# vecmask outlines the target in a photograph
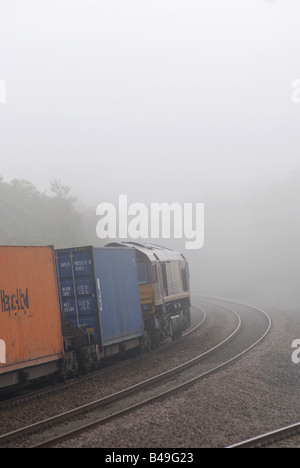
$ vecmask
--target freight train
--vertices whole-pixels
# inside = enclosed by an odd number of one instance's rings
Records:
[[[96,369],[107,357],[123,354],[130,350],[145,351],[158,346],[167,337],[177,339],[190,323],[190,294],[188,264],[183,255],[175,251],[150,244],[126,243],[113,243],[101,248],[91,246],[56,250],[51,247],[28,247],[0,246],[0,391],[25,385],[32,381],[48,376],[55,376],[64,379]]]

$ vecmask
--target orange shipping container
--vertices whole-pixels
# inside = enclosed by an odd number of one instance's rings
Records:
[[[63,356],[63,344],[54,254],[52,247],[20,247],[0,246],[0,380],[2,375],[9,372],[56,361]]]

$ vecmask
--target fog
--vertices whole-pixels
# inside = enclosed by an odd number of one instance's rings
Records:
[[[130,202],[205,203],[205,246],[197,251],[185,250],[184,239],[162,239],[154,242],[181,248],[189,261],[193,291],[208,294],[231,296],[287,308],[298,307],[300,164],[299,151],[300,79],[300,5],[298,0],[115,0],[0,0],[0,81],[6,88],[0,86],[0,174],[5,180],[22,179],[30,181],[41,191],[49,191],[49,181],[56,179],[69,186],[80,202],[95,214],[86,227],[89,243],[100,243],[96,236],[96,206],[102,202],[117,203],[119,194],[126,194]]]
[[[189,258],[193,279],[192,284],[196,293],[199,284],[206,294],[238,298],[259,304],[282,308],[299,309],[299,273],[300,255],[298,245],[300,234],[299,206],[300,194],[300,174],[295,174],[288,179],[262,187],[255,194],[245,193],[245,197],[233,198],[224,194],[223,200],[218,200],[206,204],[206,239],[205,246],[197,255]]]

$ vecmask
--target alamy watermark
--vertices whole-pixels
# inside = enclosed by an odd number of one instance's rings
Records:
[[[295,104],[299,104],[300,102],[300,79],[295,79],[292,83],[292,89],[293,89],[291,97],[293,103]]]
[[[6,364],[6,344],[4,340],[0,339],[0,364]]]
[[[5,80],[4,80],[0,78],[0,104],[5,104],[6,102],[6,84]]]
[[[292,342],[292,348],[295,348],[295,350],[292,354],[292,362],[295,364],[299,364],[300,362],[300,339],[297,339]]]
[[[128,205],[128,199],[127,195],[119,195],[119,202],[117,207],[112,203],[106,202],[99,204],[96,210],[96,215],[100,217],[96,227],[97,236],[101,239],[135,239],[186,239],[185,246],[186,249],[201,249],[204,244],[204,203],[179,203],[175,202],[171,204],[165,202],[159,203],[151,203],[149,209],[146,204],[138,202]]]

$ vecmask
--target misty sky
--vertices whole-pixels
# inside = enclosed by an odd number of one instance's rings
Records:
[[[300,0],[0,0],[0,78],[6,82],[6,104],[0,104],[0,174],[8,181],[14,178],[25,178],[42,190],[49,188],[49,179],[60,179],[85,201],[96,203],[113,200],[121,193],[127,194],[131,201],[207,201],[208,194],[218,190],[237,189],[282,178],[300,169],[299,140],[300,106],[291,102],[292,82],[300,77]]]

